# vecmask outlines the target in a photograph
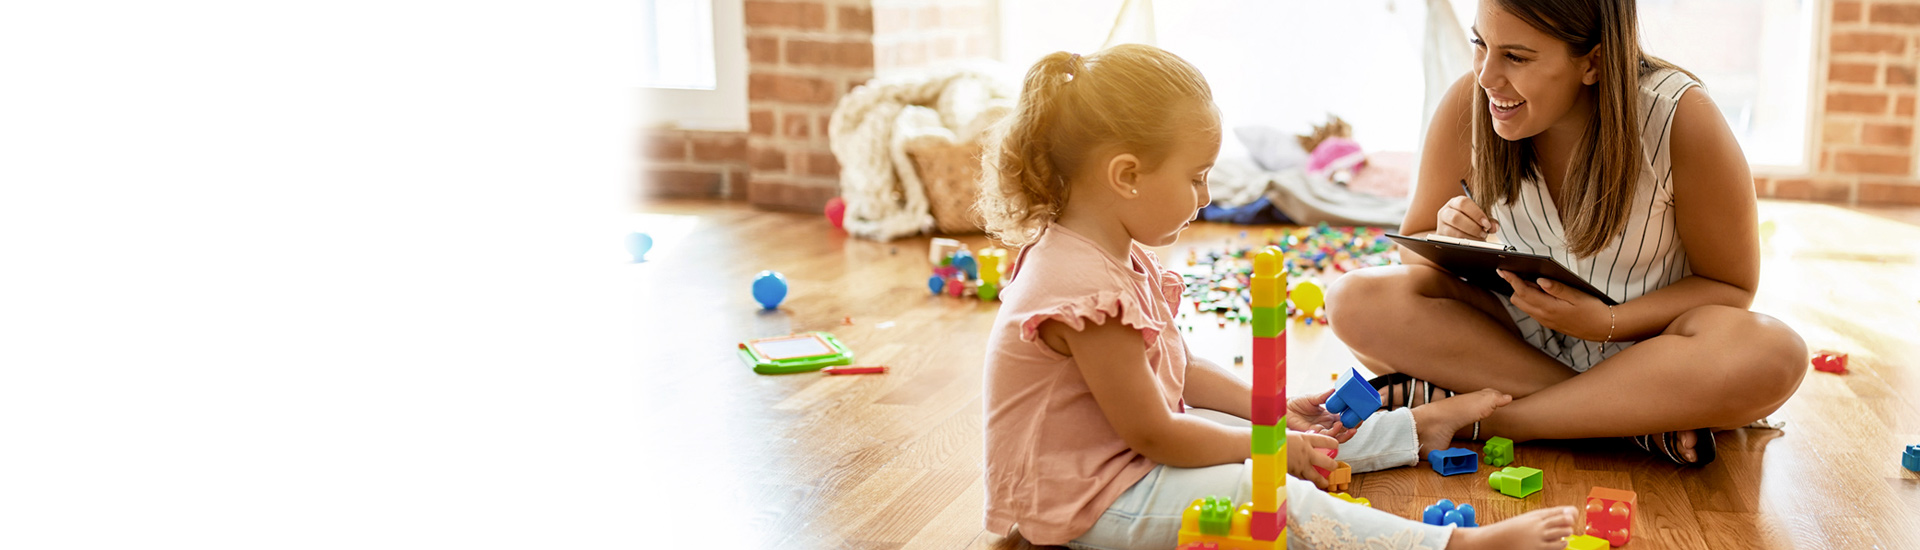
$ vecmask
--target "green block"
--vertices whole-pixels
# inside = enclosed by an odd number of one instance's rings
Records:
[[[1483,463],[1498,467],[1502,467],[1512,463],[1514,458],[1513,442],[1509,439],[1501,437],[1493,437],[1488,440],[1483,449],[1482,456]]]
[[[1203,534],[1208,535],[1226,536],[1229,532],[1232,514],[1232,502],[1225,498],[1212,496],[1204,497],[1200,518],[1200,529]]]
[[[1542,489],[1544,480],[1542,471],[1537,469],[1525,467],[1508,467],[1492,474],[1489,479],[1489,485],[1494,489],[1506,495],[1517,498],[1523,498]]]
[[[1271,338],[1279,336],[1284,328],[1286,316],[1285,309],[1281,307],[1273,307],[1261,308],[1257,307],[1252,309],[1254,337],[1258,338],[1263,337]]]
[[[997,285],[983,282],[977,290],[979,298],[983,301],[993,301],[997,299]]]
[[[1252,427],[1253,431],[1252,454],[1277,454],[1281,447],[1283,436],[1279,427],[1256,425]]]

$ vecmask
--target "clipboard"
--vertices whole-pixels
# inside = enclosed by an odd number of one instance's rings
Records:
[[[1530,281],[1545,278],[1565,284],[1595,297],[1608,305],[1619,305],[1616,301],[1549,256],[1520,252],[1507,245],[1457,239],[1431,240],[1390,233],[1386,235],[1402,247],[1427,259],[1464,282],[1506,296],[1512,296],[1513,288],[1495,271],[1504,270]]]

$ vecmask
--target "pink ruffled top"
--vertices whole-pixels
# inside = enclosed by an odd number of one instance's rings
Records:
[[[1140,331],[1146,358],[1145,364],[1101,367],[1148,369],[1160,384],[1161,405],[1176,413],[1185,411],[1182,399],[1187,358],[1183,338],[1171,321],[1185,287],[1180,276],[1161,267],[1154,255],[1136,242],[1130,246],[1129,265],[1121,265],[1086,238],[1059,225],[1051,225],[1035,243],[1022,249],[1000,297],[1002,301],[987,347],[984,390],[985,430],[986,528],[1004,536],[1015,526],[1031,544],[1061,545],[1085,533],[1120,494],[1144,477],[1156,464],[1128,447],[1104,416],[1074,359],[1053,351],[1038,335],[1044,321],[1057,321],[1074,330],[1115,321]]]

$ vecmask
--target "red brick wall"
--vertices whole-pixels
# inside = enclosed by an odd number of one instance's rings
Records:
[[[1916,178],[1915,132],[1916,68],[1920,66],[1920,0],[1832,0],[1826,34],[1815,38],[1826,46],[1816,56],[1815,79],[1825,79],[1813,101],[1815,127],[1808,129],[1814,137],[1814,159],[1807,174],[1757,174],[1756,185],[1761,196],[1855,204],[1920,204],[1920,178]]]
[[[916,68],[950,61],[994,56],[996,50],[994,29],[997,16],[992,0],[874,0],[875,59],[876,71],[883,76],[895,70]]]
[[[643,198],[717,198],[744,199],[746,195],[748,170],[746,133],[678,130],[650,130],[643,132],[641,146]]]
[[[915,68],[958,59],[990,56],[994,42],[992,0],[745,0],[743,8],[748,56],[748,101],[750,130],[743,133],[648,130],[643,132],[643,197],[717,197],[744,199],[761,208],[818,212],[830,198],[839,195],[839,164],[830,151],[827,126],[833,108],[847,91],[887,71]]]
[[[745,5],[746,38],[749,58],[748,93],[750,126],[745,153],[750,169],[746,198],[756,206],[771,209],[817,211],[838,192],[839,165],[829,149],[827,125],[834,106],[848,90],[874,77],[873,9],[871,0],[746,0]]]

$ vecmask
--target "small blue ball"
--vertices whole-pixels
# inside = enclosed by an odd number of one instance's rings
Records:
[[[778,272],[767,270],[759,273],[753,282],[752,291],[755,299],[766,309],[775,309],[784,299],[788,291],[788,287],[785,277]]]
[[[944,288],[945,282],[938,274],[930,276],[928,280],[928,286],[933,295],[939,295]]]
[[[631,233],[627,238],[626,243],[628,250],[633,257],[635,262],[645,262],[645,256],[651,248],[653,244],[653,240],[648,234],[639,232]]]

